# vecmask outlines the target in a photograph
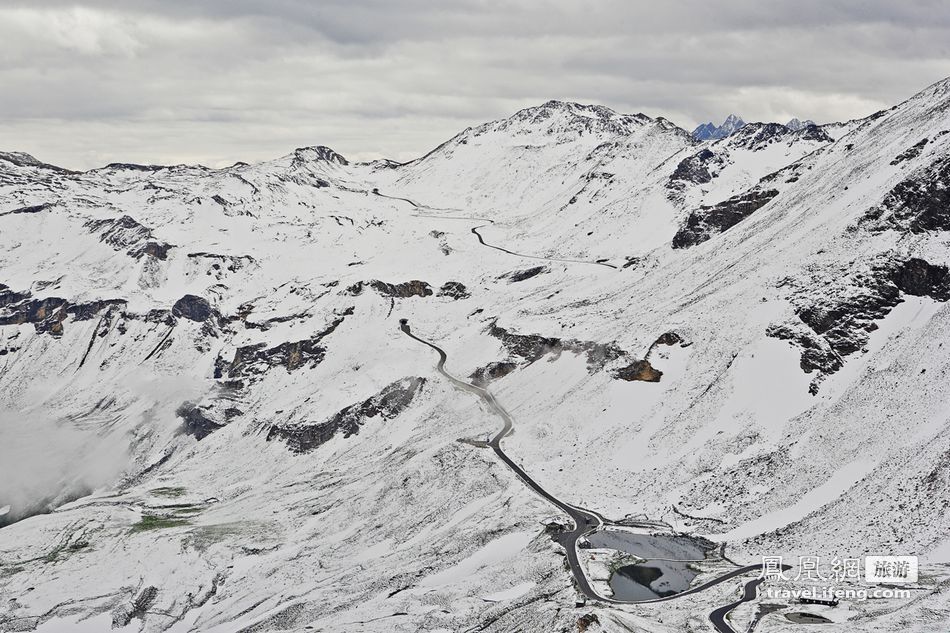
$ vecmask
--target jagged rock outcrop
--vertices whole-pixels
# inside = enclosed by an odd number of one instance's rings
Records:
[[[327,350],[321,342],[335,330],[353,312],[351,307],[335,319],[322,331],[307,339],[282,343],[268,348],[264,343],[239,347],[229,365],[217,368],[216,373],[221,374],[226,372],[230,378],[258,376],[274,367],[282,366],[289,372],[308,366],[313,369],[323,361]]]
[[[177,317],[181,317],[196,322],[204,322],[213,316],[217,316],[217,312],[210,304],[207,300],[202,297],[188,294],[176,301],[172,308],[172,314]]]
[[[144,256],[148,256],[161,260],[165,260],[172,245],[154,238],[151,229],[141,224],[127,214],[117,218],[87,220],[84,225],[92,233],[99,234],[99,239],[117,251],[126,251],[129,256],[135,259],[139,259]]]
[[[938,301],[944,302],[950,300],[950,274],[948,274],[948,267],[944,265],[934,265],[920,258],[912,258],[896,266],[891,278],[895,285],[904,293],[916,296],[926,296]]]
[[[427,282],[416,280],[395,284],[384,282],[377,280],[373,280],[369,282],[357,282],[346,289],[343,293],[355,296],[360,294],[367,285],[384,297],[397,298],[407,298],[415,296],[424,297],[431,296],[433,292],[431,287]]]
[[[0,283],[0,325],[17,325],[27,323],[33,324],[37,332],[51,334],[55,336],[62,335],[64,329],[63,322],[70,316],[77,321],[85,321],[98,316],[101,312],[114,306],[125,307],[126,301],[120,299],[100,300],[77,304],[60,297],[35,298],[28,292],[15,292],[5,285]]]
[[[407,377],[390,384],[378,393],[363,401],[344,408],[322,423],[287,426],[273,426],[268,433],[266,440],[283,439],[294,453],[304,453],[314,450],[338,434],[342,434],[345,439],[358,434],[361,428],[365,423],[378,417],[382,421],[393,419],[410,405],[421,391],[426,382],[424,377]]]
[[[191,403],[184,403],[176,411],[177,416],[182,419],[181,431],[188,435],[192,435],[196,440],[200,441],[224,425],[219,423],[211,418],[199,407]]]
[[[714,162],[722,162],[720,157],[709,149],[705,148],[699,152],[680,161],[669,180],[668,187],[674,188],[681,187],[682,183],[703,184],[711,182],[713,177],[709,169],[710,164]]]
[[[144,619],[148,610],[153,604],[158,596],[159,590],[153,586],[147,586],[129,603],[123,603],[114,608],[112,612],[112,628],[123,628],[129,625],[133,619],[145,620]]]
[[[766,332],[768,336],[790,341],[802,349],[800,366],[807,374],[816,371],[822,374],[833,373],[843,367],[843,358],[860,350],[866,345],[869,334],[879,327],[875,322],[887,316],[894,307],[903,301],[902,295],[926,296],[938,301],[950,301],[950,273],[947,266],[931,264],[920,258],[901,260],[883,258],[872,263],[865,269],[834,276],[835,272],[823,271],[806,282],[801,282],[791,298],[798,321],[771,325]],[[823,289],[821,293],[811,291],[815,286]]]
[[[503,377],[511,373],[518,367],[517,363],[509,361],[496,361],[488,364],[475,370],[469,377],[470,382],[478,386],[486,386],[492,381]]]
[[[256,265],[254,258],[247,255],[225,255],[203,252],[197,252],[187,254],[189,262],[195,271],[200,272],[207,276],[211,276],[220,280],[228,273],[233,273]]]
[[[294,156],[295,160],[304,161],[323,161],[343,166],[349,165],[347,159],[329,147],[320,145],[322,146],[316,146],[297,148],[294,152]]]
[[[546,266],[537,266],[530,268],[511,272],[501,276],[501,278],[507,278],[510,284],[511,283],[521,282],[541,274],[547,273],[550,269]]]
[[[709,240],[713,236],[729,229],[771,201],[779,192],[774,189],[757,187],[732,197],[718,204],[700,207],[700,209],[689,214],[685,223],[674,236],[672,243],[674,249],[688,248]]]
[[[923,139],[898,155],[891,161],[890,165],[896,165],[906,161],[910,160],[919,156],[924,148],[929,142],[929,138],[923,138]]]
[[[586,355],[588,371],[593,372],[604,368],[607,363],[622,358],[628,354],[614,343],[600,343],[570,339],[563,339],[532,334],[525,335],[514,333],[497,325],[497,321],[493,320],[488,327],[488,334],[500,340],[511,356],[521,359],[529,364],[538,360],[548,354],[559,354],[564,351]]]
[[[656,347],[660,345],[668,346],[679,345],[682,347],[687,347],[690,343],[685,342],[681,336],[675,332],[670,331],[662,334],[652,343],[645,354],[644,359],[648,359]]]
[[[918,234],[930,231],[950,231],[950,157],[942,157],[926,167],[917,170],[898,184],[889,192],[880,205],[869,209],[858,225],[873,230],[883,230],[890,229]]]
[[[441,286],[436,296],[445,296],[457,300],[464,299],[471,296],[463,283],[454,281],[448,281]]]
[[[793,131],[797,131],[811,127],[818,127],[813,120],[807,119],[803,121],[793,117],[784,126]]]
[[[32,205],[15,208],[11,210],[0,212],[0,216],[20,214],[33,214],[43,212],[56,206],[52,203],[41,203],[43,204]]]
[[[630,364],[615,371],[614,377],[622,380],[629,381],[659,382],[662,376],[662,372],[652,367],[651,363],[647,360],[636,360]]]

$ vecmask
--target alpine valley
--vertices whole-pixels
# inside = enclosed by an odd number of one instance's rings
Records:
[[[746,123],[703,141],[667,120],[555,100],[464,131],[415,161],[354,163],[327,147],[304,147],[276,160],[221,168],[118,164],[76,173],[19,153],[0,153],[0,449],[0,631],[588,631],[797,631],[810,622],[822,631],[947,631],[950,613],[950,87],[948,78],[884,112],[842,123]],[[919,578],[898,595],[816,604],[755,594],[762,556],[781,556],[790,569],[769,587],[794,589],[803,557],[821,557],[820,567],[867,555],[919,555]],[[838,586],[869,592],[863,572]]]

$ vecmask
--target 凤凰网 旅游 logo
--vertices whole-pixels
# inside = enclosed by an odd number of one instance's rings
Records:
[[[918,581],[918,556],[865,556],[865,581],[872,583],[912,583]]]

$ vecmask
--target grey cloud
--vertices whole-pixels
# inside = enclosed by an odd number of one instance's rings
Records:
[[[429,0],[276,0],[266,3],[249,0],[46,0],[42,2],[13,0],[0,7],[0,83],[0,145],[72,167],[90,167],[101,161],[180,162],[198,160],[210,164],[267,158],[304,144],[323,143],[357,159],[388,155],[402,160],[422,153],[463,128],[554,97],[601,103],[622,110],[665,116],[686,127],[736,111],[748,120],[796,116],[824,121],[862,116],[907,97],[950,73],[950,7],[944,2],[760,1],[654,3],[609,0],[581,3],[567,1],[459,0],[434,3]]]

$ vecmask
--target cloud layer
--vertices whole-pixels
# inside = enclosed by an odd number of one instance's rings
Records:
[[[327,144],[351,158],[414,158],[465,127],[555,98],[601,103],[622,111],[662,115],[685,127],[734,112],[749,120],[784,120],[794,116],[822,121],[859,117],[896,103],[950,73],[950,5],[940,0],[890,1],[798,0],[664,3],[618,0],[579,3],[566,0],[320,0],[206,0],[200,3],[187,0],[7,0],[0,9],[0,149],[29,151],[41,159],[79,169],[116,161],[223,164],[274,157],[300,145]]]

